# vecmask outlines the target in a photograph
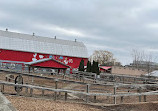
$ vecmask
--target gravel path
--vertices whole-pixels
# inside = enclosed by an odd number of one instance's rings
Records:
[[[9,99],[7,100],[10,100],[12,104],[17,110],[22,111],[103,111],[103,110],[96,107],[91,106],[87,105],[80,104],[74,103],[62,102],[50,100],[39,99],[29,98],[24,97],[10,96],[5,96]]]

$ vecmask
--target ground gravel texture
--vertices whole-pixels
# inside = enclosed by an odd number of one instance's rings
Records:
[[[74,103],[62,102],[55,101],[51,100],[38,99],[23,97],[10,96],[6,96],[11,102],[12,104],[17,110],[22,111],[104,111],[101,108],[95,107],[88,105]]]
[[[23,97],[11,96],[6,96],[11,102],[12,104],[17,110],[22,111],[158,111],[158,102],[143,103],[131,104],[124,104],[108,106],[98,106],[86,105],[78,103],[62,102],[50,100],[39,99]]]

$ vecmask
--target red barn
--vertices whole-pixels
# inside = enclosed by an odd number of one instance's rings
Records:
[[[49,67],[56,68],[64,66],[62,67],[70,67],[71,69],[78,68],[80,63],[81,59],[84,59],[86,66],[86,64],[88,60],[88,55],[86,46],[81,42],[75,41],[64,40],[53,38],[44,37],[32,35],[18,33],[6,31],[1,31],[0,29],[0,62],[2,63],[6,62],[5,63],[25,64],[29,64],[31,63],[35,65],[36,61],[38,64],[38,66],[42,65],[42,67]],[[42,64],[38,61],[44,62],[45,59],[46,61],[47,62]],[[47,60],[51,59],[50,60],[50,61]]]

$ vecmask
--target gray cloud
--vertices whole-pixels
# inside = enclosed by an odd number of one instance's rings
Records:
[[[111,51],[123,64],[127,63],[131,61],[130,52],[133,48],[139,48],[151,52],[155,55],[158,54],[157,48],[158,34],[158,2],[155,0],[134,0],[130,1],[124,0],[71,0],[35,0],[29,0],[25,1],[17,0],[4,0],[0,2],[0,28],[3,29],[8,28],[12,31],[16,31],[24,33],[32,34],[34,32],[38,35],[52,37],[57,36],[58,38],[65,39],[74,40],[76,37],[78,41],[83,41],[86,45],[88,49],[90,56],[95,49],[102,49]]]

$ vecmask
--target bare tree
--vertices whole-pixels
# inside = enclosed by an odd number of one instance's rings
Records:
[[[138,68],[142,67],[140,66],[142,61],[144,61],[145,56],[144,51],[140,51],[136,49],[133,49],[132,52],[132,54],[131,54],[133,58],[133,66],[137,68]]]
[[[153,62],[157,59],[156,58],[155,59],[151,53],[148,53],[142,50],[134,49],[132,51],[133,63],[131,65],[136,68],[140,68],[146,70],[147,73],[149,74],[154,70],[156,66],[155,67],[155,62]]]
[[[117,60],[113,58],[113,54],[111,52],[103,50],[95,50],[94,53],[90,56],[90,60],[92,63],[93,60],[97,62],[102,65],[105,64],[109,63],[113,63],[113,65],[116,61]]]

